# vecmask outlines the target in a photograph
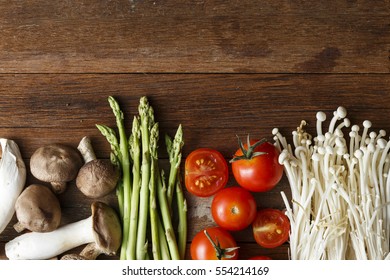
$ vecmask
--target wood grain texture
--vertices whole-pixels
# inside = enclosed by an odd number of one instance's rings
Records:
[[[323,1],[255,1],[249,0],[231,1],[215,0],[177,1],[173,0],[159,1],[116,0],[112,1],[54,1],[35,0],[11,2],[0,6],[0,73],[39,72],[46,73],[125,72],[151,73],[168,72],[195,73],[204,72],[311,73],[389,73],[390,29],[390,0],[378,1],[348,1],[327,2]]]
[[[316,112],[321,110],[327,113],[329,119],[337,106],[345,106],[352,123],[360,124],[366,119],[372,120],[374,129],[384,129],[390,131],[389,123],[386,117],[390,109],[390,76],[381,74],[361,75],[308,75],[222,74],[218,75],[198,74],[140,75],[136,74],[102,75],[89,74],[81,75],[0,75],[0,112],[0,131],[3,136],[13,138],[19,142],[24,155],[28,158],[39,145],[56,141],[65,142],[76,146],[82,136],[87,135],[93,138],[99,156],[107,157],[109,147],[94,125],[103,124],[115,127],[115,120],[107,100],[108,95],[116,96],[124,112],[126,128],[130,131],[133,116],[138,114],[137,108],[140,96],[147,96],[155,110],[156,120],[159,121],[161,132],[173,135],[179,124],[183,125],[186,144],[184,148],[184,156],[196,147],[207,146],[218,148],[227,157],[232,157],[236,143],[235,134],[245,136],[248,132],[254,137],[272,137],[271,132],[274,127],[278,127],[288,137],[304,118],[309,124],[308,130],[314,126]],[[165,151],[161,150],[162,156],[166,156]]]

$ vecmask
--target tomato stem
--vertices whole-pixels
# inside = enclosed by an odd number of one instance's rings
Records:
[[[264,138],[258,141],[252,145],[250,143],[250,138],[248,133],[247,138],[247,149],[245,149],[244,145],[238,135],[236,135],[236,136],[238,140],[238,144],[243,154],[242,156],[235,156],[229,161],[232,162],[239,160],[246,159],[244,160],[249,160],[257,156],[268,154],[265,152],[255,152],[255,149],[259,146],[268,141]]]
[[[216,240],[217,244],[214,242],[208,233],[207,230],[204,230],[204,233],[214,248],[216,252],[216,256],[218,260],[221,260],[222,258],[229,259],[233,258],[235,256],[235,252],[232,251],[234,251],[240,248],[238,247],[233,247],[225,248],[221,248],[221,246],[217,238]],[[229,253],[232,252],[234,253],[232,254],[226,254]]]

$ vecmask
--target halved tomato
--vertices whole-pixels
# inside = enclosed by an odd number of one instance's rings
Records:
[[[289,237],[290,226],[290,222],[287,216],[281,210],[276,209],[267,208],[258,211],[256,216],[252,224],[253,231],[254,237],[257,243],[261,246],[267,248],[273,248],[277,247],[281,245],[287,241]]]
[[[185,164],[185,184],[188,191],[196,196],[205,197],[211,196],[224,187],[228,180],[228,166],[226,161],[222,154],[216,150],[208,148],[200,148],[191,152],[186,159]]]

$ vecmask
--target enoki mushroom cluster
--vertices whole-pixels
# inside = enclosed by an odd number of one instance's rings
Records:
[[[322,132],[325,126],[326,116],[324,112],[318,112],[316,116],[317,121],[316,128],[317,135],[313,137],[303,129],[307,123],[303,121],[296,130],[292,132],[293,144],[289,144],[286,139],[276,127],[273,131],[275,144],[281,151],[279,161],[284,167],[291,189],[291,201],[288,200],[285,192],[281,193],[291,225],[290,240],[290,258],[295,260],[302,259],[384,259],[389,258],[390,210],[390,141],[385,140],[386,133],[383,129],[378,132],[370,131],[372,125],[370,121],[364,121],[362,130],[358,125],[351,125],[345,108],[339,107],[333,114],[326,132]]]

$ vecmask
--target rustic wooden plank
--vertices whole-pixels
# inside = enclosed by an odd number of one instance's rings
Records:
[[[20,75],[0,75],[0,106],[1,110],[0,123],[2,128],[57,128],[62,126],[75,129],[92,127],[98,122],[103,121],[112,126],[115,122],[107,101],[109,94],[117,97],[126,116],[126,124],[130,125],[134,114],[137,114],[138,99],[144,95],[148,96],[155,109],[156,117],[164,127],[176,127],[178,123],[183,122],[194,129],[201,122],[201,128],[226,128],[226,121],[236,119],[230,126],[249,122],[251,117],[255,118],[261,116],[264,120],[264,124],[279,125],[278,120],[280,112],[302,113],[306,116],[317,110],[331,111],[341,105],[352,111],[367,111],[374,115],[377,110],[390,108],[388,91],[390,84],[389,75],[244,75],[114,75]],[[234,114],[240,114],[239,120]]]
[[[90,72],[154,72],[216,72],[299,73],[303,72],[330,73],[363,73],[367,72],[388,73],[390,65],[389,59],[390,41],[389,21],[390,9],[389,0],[376,1],[374,6],[371,1],[296,1],[225,1],[221,0],[205,1],[201,0],[185,2],[176,0],[152,1],[55,1],[34,0],[11,2],[0,6],[0,73],[39,72],[81,73]]]
[[[133,117],[136,113],[140,96],[147,95],[155,110],[156,120],[160,122],[161,132],[173,135],[179,124],[183,125],[186,144],[183,151],[185,155],[197,147],[207,146],[218,148],[227,158],[231,157],[236,146],[236,133],[244,137],[248,132],[255,137],[272,137],[271,132],[274,127],[279,127],[285,135],[289,136],[303,118],[309,122],[309,130],[314,127],[315,113],[320,110],[325,111],[330,119],[333,110],[341,105],[347,108],[349,117],[353,123],[360,124],[366,119],[372,120],[375,130],[384,129],[390,132],[390,125],[385,117],[390,109],[390,76],[385,74],[359,75],[274,75],[255,74],[235,75],[209,75],[205,74],[193,75],[140,75],[136,74],[104,75],[0,75],[0,136],[15,139],[20,145],[26,159],[41,145],[53,142],[64,142],[75,146],[84,135],[88,135],[92,138],[100,157],[107,157],[109,146],[94,125],[98,123],[115,127],[115,120],[107,100],[108,95],[116,96],[124,112],[126,126],[129,132]],[[167,156],[161,147],[163,157]]]

